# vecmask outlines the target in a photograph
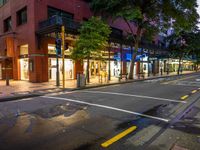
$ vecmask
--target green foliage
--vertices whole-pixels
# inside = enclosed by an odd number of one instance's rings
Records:
[[[199,16],[197,12],[197,0],[165,0],[163,1],[162,10],[163,20],[166,26],[167,25],[170,23],[168,21],[172,18],[174,19],[173,28],[175,29],[175,33],[178,34],[182,31],[185,31],[190,32],[195,29],[197,28],[197,24]]]
[[[143,29],[143,32],[149,32],[145,35],[147,39],[153,38],[158,32],[165,31],[171,26],[170,20],[173,19],[176,21],[173,24],[174,30],[178,33],[181,31],[190,31],[196,28],[197,21],[199,17],[197,10],[197,0],[161,0],[163,1],[157,0],[91,0],[91,7],[95,13],[105,17],[116,19],[116,18],[120,17],[127,21],[132,22],[138,27]],[[135,32],[131,34],[136,34]]]
[[[73,51],[71,55],[72,59],[76,60],[80,60],[85,59],[91,57],[101,57],[101,52],[106,48],[108,39],[111,32],[111,31],[108,25],[103,22],[100,18],[92,17],[87,21],[83,23],[79,31],[80,32],[80,36],[78,40],[76,41],[74,50]]]
[[[155,36],[160,32],[165,33],[172,25],[175,30],[175,34],[176,33],[179,39],[182,30],[183,31],[191,32],[196,28],[199,16],[197,12],[197,0],[91,0],[91,7],[95,13],[95,14],[100,15],[104,17],[116,19],[117,18],[122,18],[127,24],[131,32],[131,38],[133,38],[133,42],[136,50],[139,46],[140,48],[141,38],[143,36],[151,42]],[[178,55],[180,58],[188,53],[188,48],[174,44],[175,45],[171,45],[172,53],[174,55]],[[129,79],[132,75],[134,65],[131,65]],[[136,34],[132,28],[131,23],[137,27]],[[131,63],[134,64],[135,58],[133,56]],[[130,33],[128,33],[129,38],[130,40]],[[172,24],[172,19],[174,21]]]
[[[172,57],[178,58],[182,57],[181,58],[191,55],[196,56],[196,58],[200,58],[200,33],[198,32],[189,32],[191,33],[185,32],[180,32],[179,35],[175,34],[174,34],[169,37],[168,36],[168,41],[170,44],[169,43],[169,48],[171,52]],[[184,43],[182,42],[180,41],[184,41]]]

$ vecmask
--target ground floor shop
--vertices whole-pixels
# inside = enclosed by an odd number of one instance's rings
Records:
[[[56,80],[57,74],[57,59],[55,58],[48,58],[48,65],[49,63],[48,67],[49,65],[48,70],[49,70],[48,75],[49,80]],[[65,59],[64,61],[65,71],[65,80],[72,79],[74,79],[74,64],[73,60],[69,59]],[[63,63],[61,58],[59,58],[58,61],[58,65],[59,79],[63,79],[63,74],[62,70],[63,66]]]
[[[29,59],[27,58],[22,58],[24,59],[19,59],[20,69],[19,67],[20,75],[20,79],[23,80],[29,80]]]
[[[64,73],[65,80],[69,80],[76,79],[78,73],[84,73],[86,76],[87,64],[87,60],[77,62],[70,59],[70,53],[73,49],[75,40],[76,39],[67,37],[66,41],[69,45],[69,49],[65,50],[64,69],[65,71],[62,70],[63,66],[62,57],[57,60],[56,56],[55,43],[55,38],[49,37],[45,37],[40,44],[40,49],[36,51],[33,50],[35,47],[29,43],[18,45],[20,43],[15,42],[15,40],[11,38],[8,39],[9,43],[7,46],[9,50],[7,53],[8,56],[0,57],[0,75],[0,79],[6,79],[7,75],[10,79],[21,80],[26,80],[32,82],[41,82],[56,81],[58,74],[61,81]],[[101,60],[96,58],[91,58],[89,61],[89,77],[91,78],[102,77],[106,78],[110,77],[119,78],[120,74],[125,75],[129,75],[130,71],[131,58],[132,58],[131,48],[127,46],[120,46],[119,44],[113,43],[109,51],[104,52]],[[153,55],[149,55],[147,52],[138,52],[134,66],[134,77],[141,73],[151,75],[161,74],[167,72],[177,72],[178,68],[178,59],[173,59],[163,58],[161,59]],[[182,60],[181,63],[181,70],[186,71],[193,71],[195,68],[193,62],[188,60]]]

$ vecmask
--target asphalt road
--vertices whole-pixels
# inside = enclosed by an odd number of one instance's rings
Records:
[[[178,122],[182,117],[174,119],[185,111],[179,108],[187,107],[200,96],[200,73],[190,75],[186,75],[179,77],[172,77],[164,79],[156,79],[117,85],[78,91],[56,93],[34,98],[23,99],[15,101],[0,103],[0,150],[11,150],[15,149],[26,150],[99,150],[103,149],[114,150],[152,149],[168,149],[175,143],[166,141],[163,145],[155,144],[153,148],[150,144],[155,141],[171,126]],[[194,148],[200,146],[199,142],[193,142]],[[200,130],[196,127],[197,134]]]

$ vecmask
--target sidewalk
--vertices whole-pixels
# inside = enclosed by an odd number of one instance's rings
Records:
[[[16,96],[29,94],[34,93],[39,93],[41,94],[57,92],[62,91],[62,85],[59,87],[56,86],[56,82],[54,81],[47,82],[43,83],[33,83],[26,81],[20,81],[10,80],[10,86],[6,86],[6,81],[4,80],[0,80],[0,100],[5,98],[10,97]],[[111,78],[111,82],[110,80],[108,83],[107,78],[103,78],[101,83],[99,77],[93,78],[90,79],[90,83],[86,85],[86,89],[88,87],[95,87],[108,85],[113,84],[123,83],[136,81],[143,80],[143,77],[138,78],[140,77],[135,76],[134,80],[128,80],[122,79],[120,82],[118,78],[114,77]],[[77,88],[76,84],[77,86],[76,80],[69,80],[65,81],[65,90],[73,90]],[[177,74],[175,73],[170,73],[168,76],[167,74],[152,76],[152,75],[148,77],[145,75],[144,79],[161,78],[159,77],[173,76]],[[194,73],[194,71],[186,71],[182,73],[185,74]]]
[[[158,137],[151,143],[148,149],[151,150],[157,149],[162,150],[199,150],[200,148],[200,101],[198,100],[195,104],[190,110],[190,111],[185,114],[181,119],[174,124],[168,128]]]

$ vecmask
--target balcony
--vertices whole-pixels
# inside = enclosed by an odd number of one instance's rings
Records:
[[[50,18],[39,23],[39,30],[36,32],[39,34],[47,34],[55,32],[60,32],[61,30],[61,26],[64,25],[66,29],[66,32],[78,33],[78,29],[80,28],[80,23],[76,22],[73,20],[58,16],[54,16]]]

